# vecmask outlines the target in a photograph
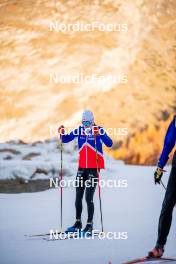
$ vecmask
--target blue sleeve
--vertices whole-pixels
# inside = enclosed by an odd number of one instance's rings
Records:
[[[176,141],[176,115],[173,120],[169,126],[165,137],[164,144],[161,156],[160,157],[158,164],[158,167],[163,168],[166,164],[169,158],[169,155],[173,148],[174,148]]]
[[[63,143],[67,143],[73,140],[77,137],[78,137],[79,129],[79,128],[74,130],[68,134],[62,135],[61,138],[62,136],[62,141]]]
[[[112,139],[108,136],[104,129],[105,128],[100,127],[99,130],[100,128],[100,137],[103,143],[108,147],[112,147],[113,143]]]

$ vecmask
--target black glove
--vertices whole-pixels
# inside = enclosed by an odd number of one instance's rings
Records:
[[[159,185],[164,171],[164,170],[158,167],[155,172],[154,175],[154,181],[156,185],[158,183]]]

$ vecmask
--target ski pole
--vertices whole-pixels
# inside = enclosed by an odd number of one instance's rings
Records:
[[[161,181],[160,181],[162,185],[165,190],[167,189],[164,183],[163,182],[161,178]],[[165,172],[167,171],[163,169],[159,169],[163,172]]]
[[[98,165],[98,155],[97,148],[96,139],[96,135],[94,135],[95,146],[96,154],[96,164],[98,179],[98,187],[99,199],[100,207],[101,223],[101,231],[104,232],[103,223],[102,207],[101,196],[100,181],[100,175]]]
[[[166,186],[164,184],[162,180],[161,179],[161,183],[164,189],[166,190]]]
[[[61,153],[60,158],[61,158],[60,163],[60,231],[62,232],[63,227],[62,223],[63,213],[63,207],[62,209],[63,205],[62,207],[63,203],[63,194],[62,190],[63,192],[62,186],[63,170],[63,148],[62,137],[60,134],[60,148],[61,150],[60,155]]]

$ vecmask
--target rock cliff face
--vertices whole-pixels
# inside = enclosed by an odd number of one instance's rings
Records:
[[[91,108],[95,113],[97,122],[107,127],[127,127],[129,133],[128,138],[114,136],[114,140],[123,142],[121,150],[129,154],[128,162],[147,163],[148,158],[154,150],[159,153],[161,146],[156,148],[155,141],[148,136],[150,129],[143,129],[147,126],[157,128],[157,134],[162,140],[168,121],[162,121],[170,117],[176,112],[176,30],[176,1],[162,0],[158,1],[132,0],[101,1],[95,0],[90,1],[78,0],[63,1],[53,0],[21,0],[13,1],[3,0],[0,4],[0,23],[1,37],[0,48],[1,52],[0,61],[0,69],[1,73],[0,80],[0,142],[16,138],[28,141],[32,141],[40,139],[50,138],[50,129],[62,123],[71,126],[77,125],[80,119],[81,113],[84,108]],[[97,28],[93,31],[57,31],[54,25],[59,24],[91,24],[95,22],[106,25],[114,24],[122,30],[110,32],[101,30]],[[96,76],[97,82],[79,82],[56,83],[51,76],[84,76]],[[145,155],[143,151],[144,146],[139,146],[141,129],[146,142]],[[109,79],[105,82],[98,81],[101,77],[114,76],[116,80]],[[134,143],[133,148],[136,148],[137,154],[129,147],[129,141]],[[138,156],[132,160],[133,154]]]

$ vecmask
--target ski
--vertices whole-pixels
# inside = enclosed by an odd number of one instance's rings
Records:
[[[37,234],[26,234],[23,236],[28,237],[37,237],[48,236],[51,234],[49,233],[41,233]],[[59,233],[57,234],[65,233],[63,230],[62,232],[60,231],[56,233]]]
[[[32,234],[26,234],[23,236],[28,237],[37,237],[50,236],[50,235],[49,231],[48,233],[44,233]],[[55,233],[60,234],[66,234],[70,233],[66,231],[68,230],[64,231],[58,231]],[[93,233],[96,234],[98,233],[98,234],[102,232],[100,231],[98,231],[96,232]],[[73,231],[72,233],[74,233]]]
[[[43,240],[48,241],[66,240],[69,239],[84,239],[87,237],[81,233],[74,232],[70,233],[63,233],[65,232],[61,233],[55,238],[56,237],[49,238],[51,237],[43,237]],[[88,235],[87,238],[90,239],[94,237],[98,237],[101,232],[94,232],[93,235]]]
[[[164,261],[176,261],[176,259],[172,258],[163,257],[161,258],[157,258],[147,257],[148,256],[144,257],[132,260],[132,261],[123,262],[122,264],[130,264],[141,263],[146,262],[159,261],[163,262]]]

